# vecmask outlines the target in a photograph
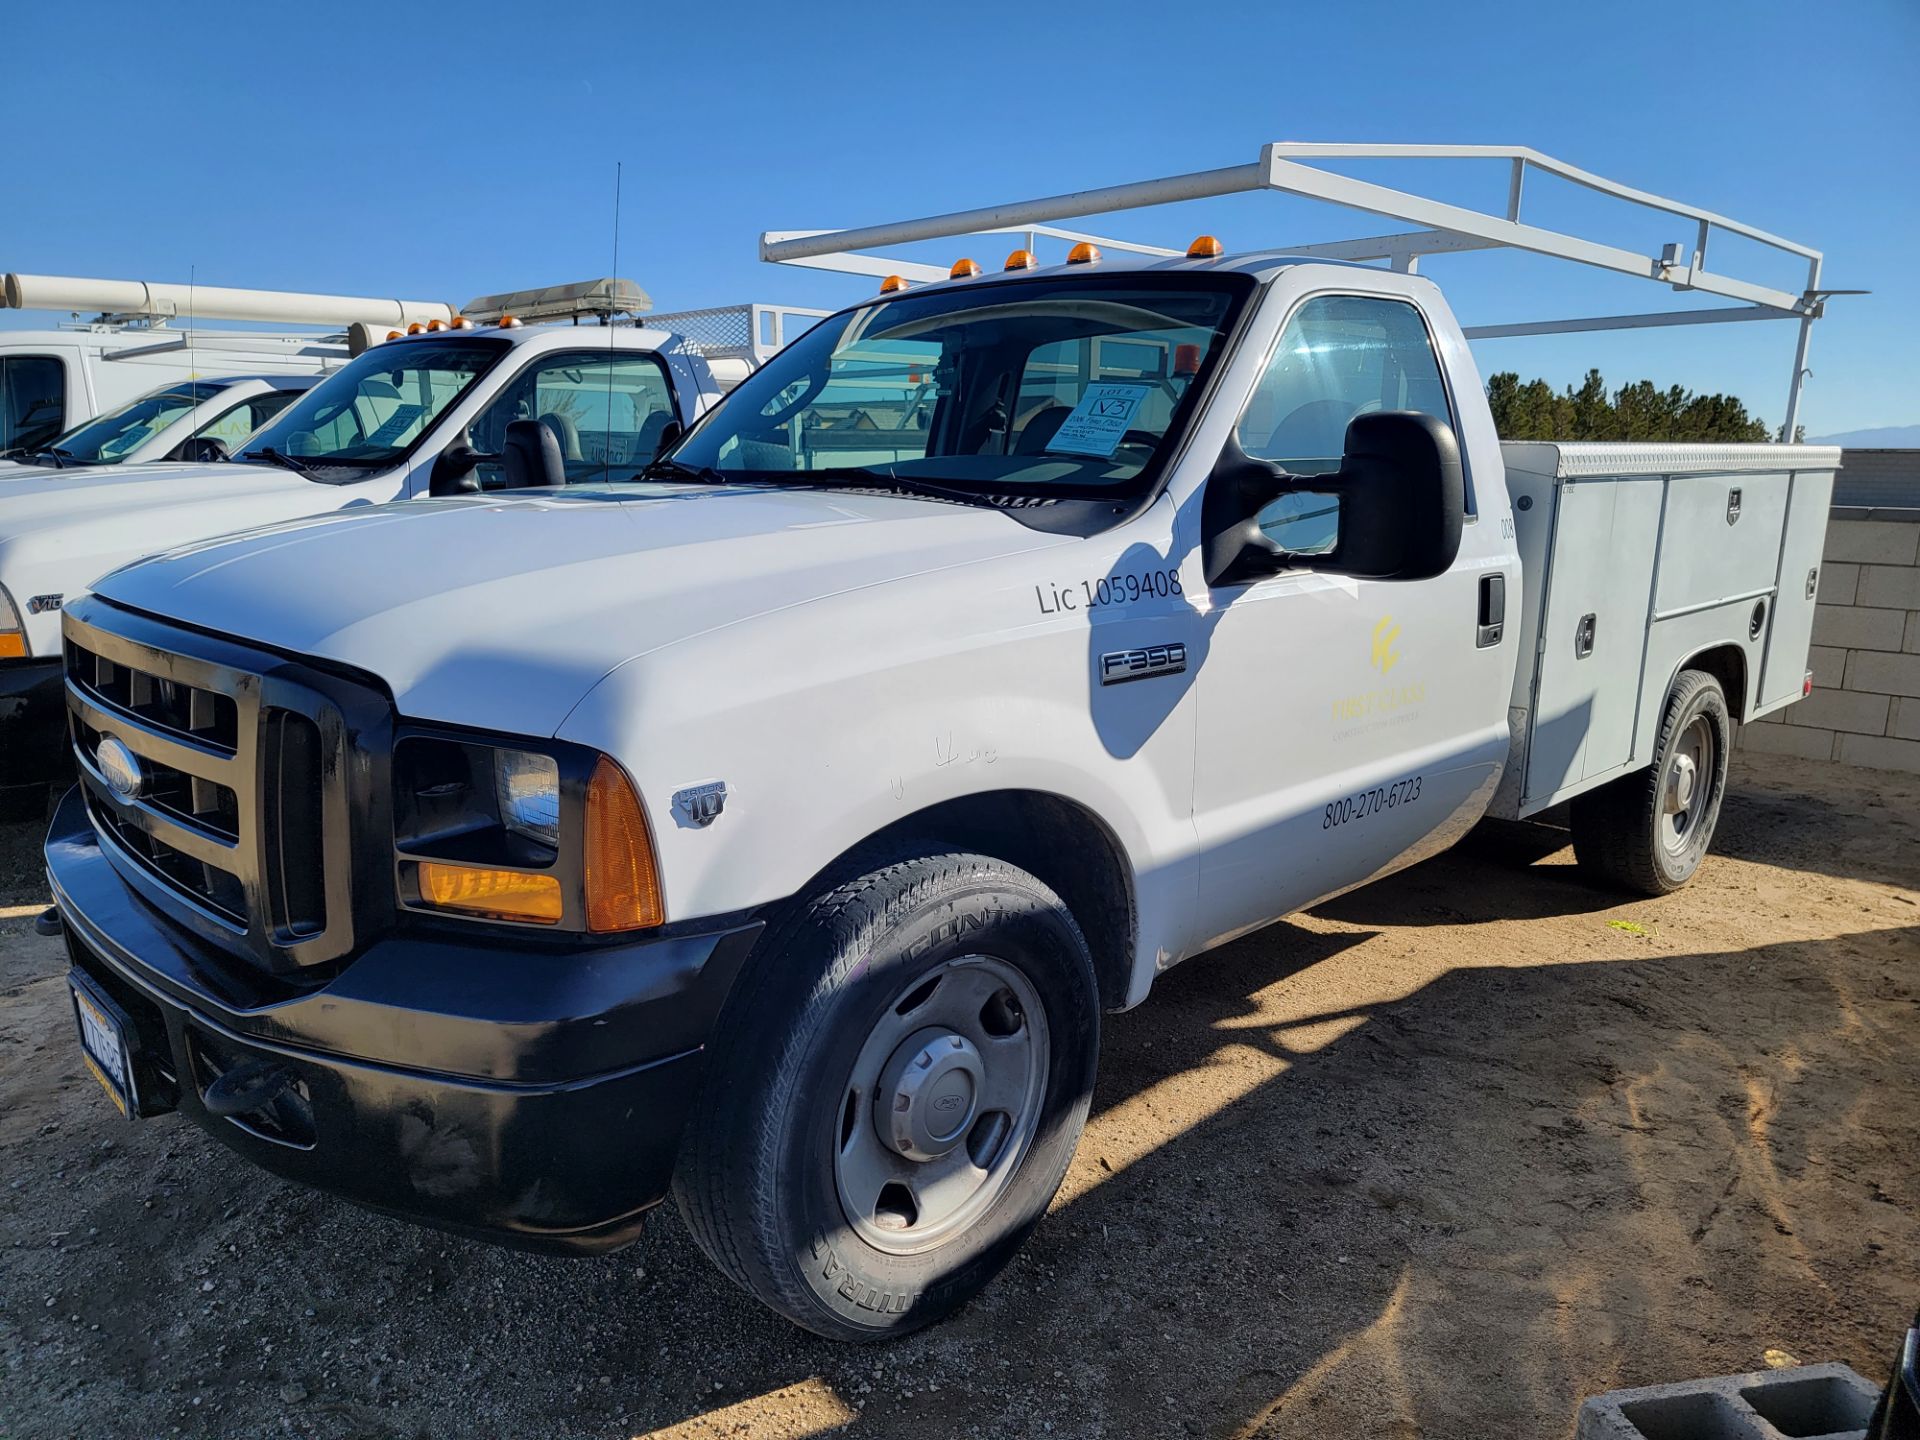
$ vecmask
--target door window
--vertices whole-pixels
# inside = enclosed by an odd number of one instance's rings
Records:
[[[1347,424],[1356,416],[1379,411],[1412,410],[1453,423],[1439,364],[1424,319],[1412,305],[1395,299],[1327,294],[1306,300],[1291,317],[1275,354],[1238,424],[1239,443],[1246,453],[1302,475],[1335,473],[1341,466]]]
[[[58,358],[47,356],[9,356],[0,358],[0,451],[15,449],[38,449],[64,431],[65,368]]]
[[[251,397],[231,407],[203,425],[195,432],[194,439],[210,438],[220,440],[230,454],[250,435],[270,420],[302,393],[298,391],[275,391]]]
[[[536,420],[553,432],[559,444],[569,483],[625,479],[654,457],[662,433],[675,415],[672,391],[664,368],[652,354],[571,352],[543,357],[531,363],[469,427],[470,443],[481,454],[492,457],[504,451],[507,426],[515,420]],[[475,469],[483,490],[501,488],[507,482],[503,464],[488,458]]]

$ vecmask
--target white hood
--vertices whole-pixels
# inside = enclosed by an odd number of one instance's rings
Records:
[[[99,595],[163,617],[369,672],[389,684],[402,714],[532,735],[551,735],[582,695],[621,662],[680,640],[844,591],[1064,541],[1027,528],[998,510],[888,496],[761,487],[622,485],[531,495],[409,502],[326,515],[194,545],[141,562],[98,582]]]
[[[23,608],[29,598],[44,595],[75,599],[96,577],[141,556],[205,536],[338,507],[349,502],[349,494],[276,467],[230,463],[207,465],[158,461],[152,464],[54,469],[27,467],[29,473],[0,479],[0,582]],[[58,612],[50,610],[28,618],[29,644],[34,655],[58,654]]]

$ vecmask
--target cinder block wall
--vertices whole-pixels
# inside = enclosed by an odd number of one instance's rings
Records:
[[[1740,745],[1750,750],[1920,773],[1920,510],[1870,510],[1835,507],[1831,517],[1819,580],[1811,659],[1815,688],[1809,697],[1741,730]]]

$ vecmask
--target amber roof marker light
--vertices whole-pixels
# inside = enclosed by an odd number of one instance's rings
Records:
[[[1192,241],[1186,252],[1188,258],[1216,258],[1224,254],[1224,246],[1218,238],[1209,234],[1202,234]]]
[[[1075,245],[1069,252],[1066,263],[1072,265],[1097,263],[1101,257],[1100,249],[1090,242],[1082,242]]]
[[[879,293],[884,295],[904,292],[908,287],[907,281],[901,276],[897,274],[890,274],[883,279],[879,288]]]
[[[1009,271],[1033,269],[1038,267],[1037,258],[1031,250],[1020,248],[1013,251],[1007,256],[1003,269]]]
[[[970,258],[964,257],[954,262],[948,274],[950,279],[960,279],[978,277],[982,272],[980,265]]]

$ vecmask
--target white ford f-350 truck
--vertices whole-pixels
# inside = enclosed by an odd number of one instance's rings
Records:
[[[1416,274],[1195,245],[1191,256],[1069,259],[888,291],[830,317],[747,379],[637,480],[367,507],[194,545],[113,573],[65,613],[65,694],[81,783],[60,804],[45,852],[67,939],[80,1043],[115,1104],[134,1117],[179,1110],[267,1169],[396,1214],[519,1244],[582,1254],[623,1244],[669,1192],[719,1269],[799,1325],[849,1340],[896,1333],[951,1312],[1008,1260],[1054,1196],[1090,1107],[1103,1011],[1138,1004],[1167,966],[1441,850],[1485,815],[1525,816],[1571,798],[1578,860],[1602,880],[1657,895],[1689,879],[1714,833],[1735,726],[1800,697],[1835,450],[1795,446],[1500,446],[1464,336],[1435,285]]]
[[[43,814],[48,782],[63,771],[64,730],[59,651],[59,613],[97,576],[142,555],[248,526],[424,495],[509,485],[507,433],[514,421],[538,422],[551,434],[568,481],[631,474],[664,438],[689,424],[778,343],[789,320],[811,323],[819,312],[756,305],[647,317],[644,324],[589,326],[564,323],[645,309],[646,294],[630,282],[605,280],[477,299],[449,323],[436,319],[374,345],[282,411],[229,461],[36,470],[0,483],[0,817]]]

